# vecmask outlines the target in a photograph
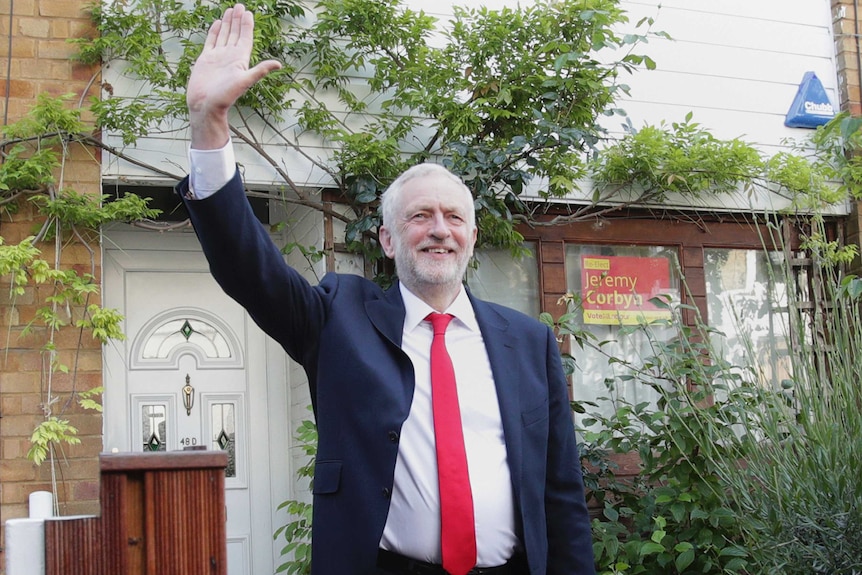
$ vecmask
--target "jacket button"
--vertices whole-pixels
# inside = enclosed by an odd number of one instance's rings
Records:
[[[382,495],[385,497],[383,498],[389,499],[391,496],[391,489],[387,487],[384,487],[382,490]]]
[[[390,442],[394,443],[398,443],[399,439],[399,434],[395,431],[389,431],[388,435]]]

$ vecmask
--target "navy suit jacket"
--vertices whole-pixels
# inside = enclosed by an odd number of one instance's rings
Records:
[[[251,211],[238,174],[223,189],[207,199],[185,202],[215,279],[307,372],[318,428],[319,440],[313,488],[313,523],[312,572],[321,575],[374,574],[378,549],[388,512],[400,432],[410,408],[414,386],[413,366],[400,347],[405,310],[398,286],[386,290],[359,276],[330,273],[315,287],[289,266]],[[470,297],[487,349],[499,400],[515,504],[517,528],[533,575],[550,574],[593,575],[594,569],[590,528],[572,417],[557,344],[551,331],[534,319],[510,309]],[[177,190],[184,199],[188,190],[186,179]]]

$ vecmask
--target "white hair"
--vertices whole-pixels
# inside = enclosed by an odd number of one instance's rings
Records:
[[[469,208],[467,216],[470,227],[475,228],[475,211],[473,207],[473,196],[469,189],[459,177],[441,165],[432,163],[422,163],[413,166],[402,173],[390,184],[381,197],[380,211],[383,225],[390,226],[396,219],[396,211],[403,188],[407,182],[416,178],[432,175],[438,175],[446,177],[456,184],[464,193],[468,200]]]

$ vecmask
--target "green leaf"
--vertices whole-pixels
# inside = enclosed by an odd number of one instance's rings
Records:
[[[737,557],[744,558],[749,556],[749,552],[744,549],[740,547],[731,545],[722,548],[719,552],[719,556],[724,557]]]
[[[695,554],[693,549],[687,549],[678,555],[674,560],[674,564],[678,572],[682,573],[692,564],[695,558]]]
[[[653,542],[646,542],[641,545],[639,549],[639,555],[644,556],[651,555],[664,552],[665,550],[664,546],[660,544]]]

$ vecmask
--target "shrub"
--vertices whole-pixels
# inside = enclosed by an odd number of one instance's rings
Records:
[[[650,386],[660,397],[655,407],[645,403],[633,404],[623,399],[598,398],[599,402],[614,402],[614,408],[609,416],[590,411],[595,404],[581,404],[576,408],[588,414],[583,420],[581,453],[585,466],[585,480],[591,498],[601,510],[601,517],[593,521],[594,550],[598,572],[603,575],[627,573],[640,574],[744,573],[749,560],[735,521],[735,512],[727,506],[712,450],[720,449],[728,433],[707,429],[702,421],[718,420],[725,404],[709,400],[717,388],[730,389],[723,381],[739,379],[725,362],[717,360],[712,363],[702,361],[710,349],[701,334],[689,327],[679,327],[679,337],[663,343],[652,337],[649,325],[619,328],[643,330],[650,341],[654,356],[639,359],[638,365],[613,357],[608,360],[623,367],[615,378],[606,380],[609,391],[619,384]],[[636,454],[641,464],[633,476],[622,477],[610,458],[611,454],[625,455]],[[585,334],[581,333],[582,343],[602,347]],[[704,449],[699,446],[707,442],[710,448]]]
[[[741,365],[730,365],[713,344],[724,336],[704,326],[685,327],[676,308],[672,322],[678,336],[667,342],[651,336],[651,326],[619,327],[623,330],[642,330],[650,342],[651,355],[632,362],[609,356],[618,375],[605,381],[609,391],[622,384],[648,386],[659,395],[657,407],[607,397],[597,400],[614,402],[611,415],[601,415],[592,403],[575,404],[576,410],[585,413],[582,450],[587,486],[602,515],[593,524],[597,568],[601,574],[778,573],[793,575],[862,573],[862,424],[862,279],[839,274],[826,258],[818,257],[816,243],[809,243],[815,265],[809,278],[823,304],[816,313],[793,311],[804,308],[791,302],[787,341],[792,376],[773,386],[749,346]],[[576,299],[571,299],[569,312],[555,326],[560,334],[574,336],[577,343],[601,349],[603,343],[576,328]],[[609,455],[636,453],[641,464],[632,477],[620,477]],[[785,285],[794,285],[788,268]]]

